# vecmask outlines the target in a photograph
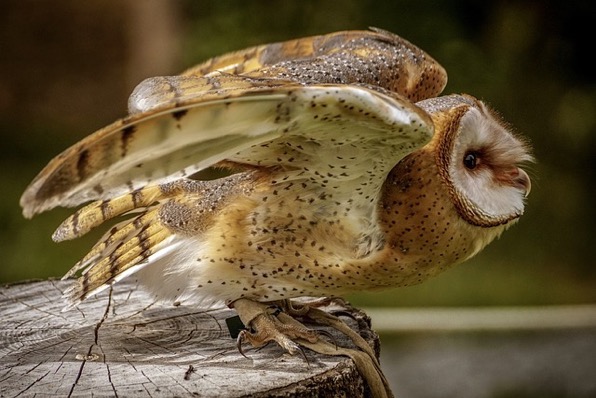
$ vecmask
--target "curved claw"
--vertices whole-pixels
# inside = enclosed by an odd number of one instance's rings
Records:
[[[334,344],[336,351],[338,347],[336,338],[331,333],[324,330],[317,330],[317,334],[322,335],[326,337],[333,342],[333,343]]]
[[[245,330],[240,331],[236,339],[236,346],[240,354],[244,357],[248,359],[249,359],[244,353],[242,348],[242,344],[245,339],[246,339],[245,336],[246,333],[249,333],[248,330],[244,329]]]
[[[310,368],[310,363],[303,348],[300,346],[298,346],[298,348],[300,351],[306,363],[308,368]]]

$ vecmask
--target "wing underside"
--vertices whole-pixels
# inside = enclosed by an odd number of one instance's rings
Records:
[[[279,145],[289,147],[305,162],[315,167],[338,150],[331,144],[340,140],[355,146],[350,157],[388,154],[387,163],[394,164],[400,157],[428,141],[433,132],[430,120],[411,102],[438,95],[446,83],[446,72],[437,62],[406,40],[384,30],[341,32],[255,47],[214,58],[177,76],[149,78],[136,88],[129,101],[131,115],[87,137],[58,156],[34,179],[20,200],[26,217],[59,206],[75,206],[91,200],[108,199],[148,185],[167,182],[183,177],[227,159],[258,165],[296,167],[296,156],[284,157]]]
[[[54,159],[33,182],[23,195],[21,203],[27,216],[58,206],[75,206],[88,201],[109,199],[151,184],[163,183],[187,176],[226,159],[258,166],[299,167],[301,162],[315,168],[322,162],[332,162],[340,146],[350,145],[350,159],[385,152],[389,154],[375,159],[390,166],[406,154],[426,143],[432,135],[432,126],[426,114],[406,100],[388,96],[363,87],[339,85],[304,86],[290,85],[272,88],[268,85],[261,90],[254,90],[232,98],[207,100],[178,105],[171,109],[155,111],[148,115],[140,114],[110,126],[88,137]],[[297,156],[287,156],[290,151]]]

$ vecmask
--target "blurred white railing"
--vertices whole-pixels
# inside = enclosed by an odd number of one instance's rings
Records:
[[[498,307],[464,308],[382,308],[375,307],[361,308],[371,317],[373,329],[380,333],[434,331],[438,332],[447,331],[498,331],[521,330],[565,329],[578,328],[596,328],[596,305],[576,305],[532,307]]]

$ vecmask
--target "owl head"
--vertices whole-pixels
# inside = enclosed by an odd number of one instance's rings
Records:
[[[430,145],[434,147],[435,160],[441,178],[446,186],[452,201],[459,215],[470,224],[482,227],[491,227],[508,224],[520,217],[524,209],[524,201],[531,189],[531,183],[528,174],[519,166],[533,160],[526,142],[514,135],[508,125],[481,101],[466,95],[450,95],[422,101],[416,104],[431,116],[435,125],[436,133]]]

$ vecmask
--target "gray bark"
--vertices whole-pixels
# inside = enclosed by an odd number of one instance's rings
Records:
[[[246,359],[238,352],[235,341],[230,336],[224,320],[236,314],[228,308],[202,309],[186,305],[174,306],[155,302],[133,284],[123,282],[116,284],[113,289],[88,299],[76,308],[63,313],[63,292],[69,285],[70,281],[44,281],[18,284],[0,288],[0,397],[45,395],[70,396],[112,396],[129,397],[190,396],[255,397],[340,396],[358,397],[369,393],[351,358],[321,355],[305,349],[307,363],[303,357],[284,354],[278,346],[270,344],[259,351],[245,346]],[[378,336],[370,330],[370,320],[364,313],[352,309],[355,320],[344,318],[351,327],[362,335],[378,354]],[[329,329],[340,346],[353,347],[346,339],[333,329]]]

